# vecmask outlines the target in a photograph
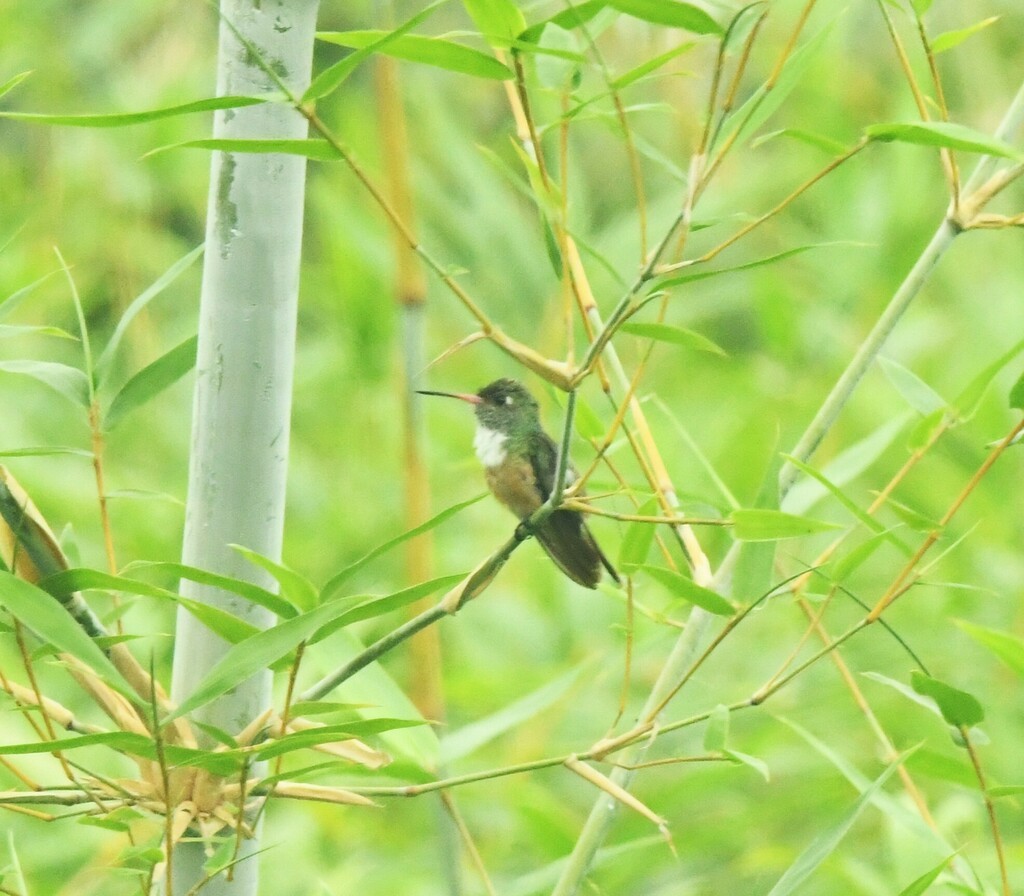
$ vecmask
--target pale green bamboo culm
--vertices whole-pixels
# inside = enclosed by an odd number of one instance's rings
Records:
[[[272,588],[272,583],[229,546],[237,543],[272,558],[279,558],[283,527],[306,161],[298,156],[216,153],[212,157],[201,302],[187,508],[182,556],[184,563]],[[318,0],[221,0],[217,94],[266,94],[279,90],[260,62],[265,59],[284,82],[300,95],[309,84]],[[186,698],[230,646],[185,611],[178,613],[171,697],[178,702]],[[217,113],[214,125],[216,138],[305,138],[307,122],[287,103],[270,103]],[[266,671],[195,713],[195,719],[237,733],[270,703],[270,676]],[[229,876],[221,873],[200,888],[204,896],[256,896],[258,876],[255,839],[248,839]],[[230,612],[259,627],[272,623],[270,614],[233,594],[184,581],[181,593]],[[200,843],[185,843],[175,849],[170,892],[175,896],[192,892],[204,879],[205,847]]]

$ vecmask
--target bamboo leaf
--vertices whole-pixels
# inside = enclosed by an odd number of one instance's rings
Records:
[[[817,480],[817,475],[822,475],[836,487],[840,488],[864,472],[890,447],[909,419],[909,413],[905,413],[887,421],[863,438],[842,451],[817,474],[807,473],[811,478],[798,480],[788,492],[782,504],[782,509],[791,513],[802,514],[807,512],[831,489],[822,482]],[[789,458],[790,462],[798,466],[793,458]]]
[[[844,528],[837,524],[769,509],[750,508],[734,510],[729,516],[733,523],[734,536],[742,541],[771,541],[814,534]]]
[[[335,161],[342,158],[341,153],[325,140],[317,138],[299,139],[234,139],[209,138],[181,142],[156,148],[148,152],[144,157],[148,157],[164,152],[179,149],[199,149],[230,153],[271,154],[275,153],[300,156],[321,161]]]
[[[376,47],[376,51],[408,61],[429,65],[455,72],[493,80],[507,80],[513,78],[511,70],[492,56],[454,42],[434,37],[406,34],[397,36],[390,32],[378,30],[361,30],[341,32],[320,32],[317,36],[319,40],[356,49]],[[383,38],[390,35],[394,39],[384,42]]]
[[[654,539],[655,531],[654,524],[638,521],[633,521],[629,524],[621,541],[617,561],[618,568],[627,574],[631,574],[645,563]],[[637,511],[637,515],[644,516],[650,516],[657,512],[658,507],[656,499],[652,497],[645,501]]]
[[[796,140],[821,150],[831,155],[838,156],[848,151],[848,147],[843,143],[833,138],[809,130],[798,128],[784,128],[762,135],[751,142],[752,149],[779,137],[784,137]]]
[[[925,416],[949,406],[947,402],[931,387],[910,370],[896,362],[883,356],[879,356],[878,361],[887,378],[911,408]]]
[[[809,465],[790,455],[784,455],[785,460],[791,463],[808,476],[819,483],[838,500],[840,504],[870,531],[877,534],[886,532],[885,527],[864,510],[827,477]]]
[[[221,696],[261,670],[269,668],[324,626],[348,610],[348,603],[336,600],[309,612],[284,621],[232,646],[196,687],[193,693],[187,698],[165,719],[164,723],[183,716]]]
[[[614,90],[620,90],[639,80],[678,56],[696,46],[695,41],[687,41],[646,61],[611,80],[609,86]]]
[[[102,383],[112,364],[127,328],[137,315],[158,295],[173,282],[201,256],[205,246],[199,245],[176,262],[129,304],[119,320],[111,336],[96,363],[95,368],[97,383]]]
[[[0,457],[37,457],[59,455],[73,455],[92,459],[92,452],[80,448],[68,446],[36,446],[13,449],[0,450]]]
[[[981,371],[956,398],[953,404],[957,410],[959,419],[966,421],[973,418],[988,388],[995,377],[1010,361],[1015,359],[1024,348],[1024,340],[1021,340]]]
[[[769,892],[768,896],[786,896],[796,891],[827,858],[833,853],[863,810],[881,790],[883,785],[909,754],[905,753],[894,762],[865,790],[855,802],[834,825],[819,834],[787,870]]]
[[[12,313],[36,288],[55,274],[63,272],[54,270],[40,277],[31,283],[19,289],[0,302],[0,320]]]
[[[1024,677],[1024,639],[1010,633],[977,625],[963,620],[956,620],[956,624],[976,641],[987,649],[1010,668],[1020,677]]]
[[[944,719],[951,725],[957,727],[963,726],[968,728],[978,724],[984,719],[984,711],[979,701],[970,694],[931,677],[915,669],[911,674],[911,683],[914,691],[935,701]]]
[[[715,615],[731,616],[735,613],[735,609],[730,602],[717,593],[699,585],[692,580],[670,569],[645,565],[641,565],[639,569],[670,591],[674,595]]]
[[[295,732],[273,740],[256,751],[257,759],[266,760],[304,749],[313,748],[320,745],[369,736],[403,728],[424,726],[427,722],[422,719],[371,718],[353,720],[340,724]]]
[[[1024,410],[1024,374],[1016,382],[1010,391],[1008,401],[1009,407],[1017,409]]]
[[[452,587],[464,579],[465,574],[454,574],[436,578],[407,588],[386,596],[350,596],[343,599],[349,609],[325,625],[309,639],[311,643],[316,643],[341,628],[356,622],[372,618],[392,612],[440,590]]]
[[[263,96],[223,96],[204,99],[170,107],[130,113],[88,114],[60,114],[21,112],[0,109],[0,118],[5,118],[50,125],[97,128],[129,126],[189,114],[227,109],[233,109],[280,100],[277,96],[268,94]]]
[[[706,751],[712,753],[725,751],[728,737],[730,717],[729,708],[719,703],[712,712],[707,725],[703,741],[703,746]]]
[[[724,749],[724,754],[735,763],[745,765],[760,774],[766,782],[770,782],[770,769],[766,762],[758,758],[742,752],[731,749]]]
[[[236,643],[257,633],[259,629],[229,612],[207,604],[184,597],[172,591],[149,583],[88,568],[73,568],[48,576],[38,584],[49,593],[56,595],[69,594],[76,591],[103,590],[169,600],[181,605],[214,632],[230,643]]]
[[[97,645],[74,620],[57,599],[42,589],[15,577],[8,572],[0,570],[0,602],[8,611],[36,634],[42,641],[79,660],[99,673],[107,684],[134,703],[137,697],[118,671]]]
[[[191,337],[172,349],[137,373],[124,385],[113,399],[103,419],[104,431],[111,431],[129,414],[175,383],[195,366],[197,337]]]
[[[0,339],[13,338],[24,336],[48,336],[77,341],[77,337],[60,328],[51,326],[15,325],[0,325]]]
[[[318,602],[317,589],[308,579],[286,566],[237,544],[231,545],[231,547],[256,566],[266,571],[278,582],[284,598],[299,611],[305,611],[314,608]]]
[[[512,0],[463,0],[463,4],[480,32],[493,47],[509,48],[513,42],[526,28],[526,23],[522,13]]]
[[[24,80],[32,74],[31,70],[20,73],[10,78],[0,86],[0,97],[5,95],[19,85]]]
[[[576,669],[550,682],[490,715],[470,723],[442,738],[440,744],[440,756],[442,763],[447,764],[464,758],[488,743],[504,735],[545,711],[562,697],[579,678],[580,670]]]
[[[944,52],[958,45],[970,37],[998,21],[1000,16],[992,16],[962,29],[945,32],[937,36],[931,43],[932,52],[936,54]]]
[[[295,608],[287,601],[275,594],[250,582],[210,572],[180,563],[159,561],[134,561],[124,568],[123,572],[136,571],[149,571],[168,574],[204,585],[237,594],[283,618],[292,618],[297,615]]]
[[[676,0],[609,0],[608,6],[633,17],[655,24],[680,28],[699,34],[722,34],[723,28],[702,9],[694,5]]]
[[[46,385],[73,403],[85,409],[89,406],[89,387],[87,378],[81,370],[60,363],[32,360],[0,361],[0,371],[28,376]]]
[[[315,77],[303,95],[302,102],[306,103],[320,99],[338,89],[359,65],[374,53],[383,51],[388,45],[416,27],[447,0],[437,0],[394,30],[388,33],[375,43],[360,49],[330,67]]]
[[[834,26],[834,20],[822,28],[788,58],[780,75],[769,91],[763,85],[726,120],[722,127],[720,141],[725,141],[734,136],[735,142],[743,142],[755,133],[782,105],[803,79],[809,67],[824,46]]]
[[[906,887],[900,891],[899,896],[920,896],[925,893],[945,869],[953,859],[953,854],[942,860],[930,870],[917,878]]]
[[[408,540],[433,529],[486,496],[486,492],[472,498],[454,505],[440,512],[429,520],[411,529],[375,548],[331,578],[321,590],[320,601],[330,600],[334,595],[349,578],[373,560]]]
[[[627,322],[621,327],[623,331],[642,338],[646,338],[688,348],[715,354],[726,357],[727,353],[719,346],[711,340],[701,334],[691,330],[667,324],[655,323]]]
[[[869,125],[864,132],[870,139],[885,142],[899,142],[917,145],[931,146],[1020,160],[1024,160],[1024,153],[1010,144],[963,125],[950,122],[897,122]]]
[[[828,248],[843,245],[858,245],[847,242],[832,242],[808,244],[796,247],[768,256],[734,266],[712,270],[696,270],[690,273],[674,274],[656,278],[652,283],[652,289],[661,290],[687,283],[698,281],[725,274],[753,269],[777,263],[813,249]]]

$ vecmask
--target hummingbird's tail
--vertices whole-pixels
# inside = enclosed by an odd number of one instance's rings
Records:
[[[535,533],[537,539],[548,554],[565,575],[582,586],[592,589],[596,588],[601,578],[602,565],[616,582],[622,584],[619,575],[598,545],[578,512],[566,510],[556,510]]]

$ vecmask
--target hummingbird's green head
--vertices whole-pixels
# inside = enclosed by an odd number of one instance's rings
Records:
[[[488,429],[509,435],[540,426],[538,404],[536,400],[522,384],[515,380],[503,377],[482,388],[476,395],[478,401],[474,403],[474,410],[479,424]]]
[[[456,398],[473,405],[479,426],[487,430],[506,436],[517,435],[540,426],[538,403],[528,390],[518,381],[508,378],[497,379],[474,394],[418,390],[420,394],[437,395]]]

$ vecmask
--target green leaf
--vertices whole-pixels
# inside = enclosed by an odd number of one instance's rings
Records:
[[[93,457],[92,452],[81,448],[65,446],[37,446],[35,447],[26,447],[15,449],[0,450],[0,457],[34,457],[58,455],[71,455],[89,458]]]
[[[869,559],[882,543],[895,539],[892,530],[886,530],[867,539],[837,560],[832,568],[831,577],[835,582],[843,582],[858,568]]]
[[[576,430],[583,438],[597,440],[601,439],[605,431],[604,425],[600,418],[590,405],[583,398],[578,396],[574,423]]]
[[[946,51],[958,45],[973,35],[998,21],[1000,16],[992,16],[962,29],[945,32],[937,36],[931,43],[932,52],[936,54]]]
[[[10,78],[0,86],[0,97],[5,95],[20,84],[20,83],[33,73],[30,69],[29,71],[22,72]]]
[[[887,378],[908,405],[919,413],[925,416],[946,408],[950,405],[933,389],[910,370],[896,362],[883,356],[879,356],[878,362]]]
[[[279,584],[284,598],[299,611],[305,611],[314,608],[318,602],[318,593],[316,587],[305,577],[282,564],[237,544],[232,544],[231,547],[253,564],[269,573]]]
[[[814,249],[829,248],[844,245],[858,245],[853,243],[832,241],[828,242],[802,245],[771,255],[730,267],[711,270],[695,270],[689,273],[677,274],[671,274],[657,278],[653,282],[653,288],[659,290],[666,289],[687,283],[708,279],[723,274],[749,270],[773,264]]]
[[[909,414],[905,413],[886,421],[875,430],[842,451],[825,465],[819,474],[807,471],[810,478],[797,480],[787,494],[782,504],[782,509],[791,513],[802,514],[807,512],[834,487],[839,489],[867,470],[892,444],[909,418]],[[818,475],[826,478],[831,486],[819,480]],[[790,462],[797,466],[794,458],[789,458]]]
[[[134,375],[120,390],[113,399],[103,419],[103,426],[106,431],[111,431],[130,413],[140,407],[176,382],[195,366],[197,338],[192,336]]]
[[[639,569],[670,591],[674,595],[715,615],[731,616],[735,613],[735,609],[730,602],[717,593],[699,585],[692,580],[670,569],[645,565],[641,565]]]
[[[492,80],[508,80],[514,77],[511,70],[492,56],[454,42],[439,38],[416,35],[406,35],[394,36],[392,32],[377,30],[363,30],[340,32],[321,32],[316,36],[323,41],[357,49],[376,47],[376,51],[405,60]],[[393,35],[392,40],[383,43],[383,37]]]
[[[63,273],[63,271],[54,270],[40,277],[31,283],[19,289],[0,302],[0,319],[2,319],[14,311],[32,292],[53,275],[59,273]]]
[[[210,572],[180,563],[159,561],[134,561],[124,568],[123,572],[136,571],[149,571],[168,574],[177,578],[182,578],[203,585],[237,594],[283,618],[292,618],[297,615],[295,608],[279,596],[250,582]]]
[[[970,694],[924,674],[915,669],[911,674],[911,683],[915,692],[933,699],[938,706],[943,718],[951,725],[957,727],[969,727],[979,724],[984,718],[984,711],[979,701]]]
[[[336,601],[280,623],[232,646],[197,686],[194,692],[186,699],[165,719],[165,723],[185,715],[214,700],[259,672],[270,667],[325,625],[349,609],[347,602]]]
[[[608,86],[615,90],[620,90],[639,80],[678,56],[696,46],[695,41],[687,41],[646,61],[611,80]]]
[[[234,152],[256,154],[278,154],[295,155],[322,161],[335,161],[343,158],[340,152],[325,140],[317,138],[299,139],[231,139],[209,138],[181,142],[156,148],[146,153],[144,157],[149,157],[167,151],[179,149],[199,149],[230,153]]]
[[[360,714],[384,715],[397,718],[422,718],[422,714],[411,702],[404,691],[390,676],[380,663],[373,663],[360,671],[357,676],[338,687],[338,699],[370,706],[365,710],[359,710]],[[432,725],[383,732],[381,738],[390,753],[407,758],[422,770],[436,769],[438,752],[437,735]],[[366,648],[350,629],[342,629],[333,636],[330,643],[332,664],[342,666],[361,653]]]
[[[1024,639],[1010,633],[977,625],[963,620],[956,620],[956,624],[976,641],[987,649],[1003,662],[1019,676],[1024,678]]]
[[[770,782],[770,770],[766,762],[758,758],[742,752],[731,749],[724,749],[724,755],[737,764],[745,765],[760,774],[766,782]]]
[[[728,707],[720,704],[711,712],[705,732],[703,743],[704,750],[712,754],[725,751],[728,738],[730,716]]]
[[[827,858],[833,853],[863,810],[881,790],[886,781],[904,760],[908,754],[904,753],[901,757],[887,767],[883,773],[867,788],[837,822],[817,836],[786,871],[769,892],[768,896],[786,896],[796,891]]]
[[[778,510],[752,508],[734,510],[729,516],[733,523],[733,531],[736,538],[742,541],[771,541],[814,534],[844,528],[837,524],[787,513]]]
[[[745,142],[778,110],[803,79],[809,67],[824,46],[834,26],[834,20],[822,28],[787,59],[780,75],[769,90],[763,84],[753,95],[728,117],[723,124],[718,142],[723,143],[731,139],[738,143]]]
[[[912,7],[918,16],[923,16],[931,7],[933,0],[911,0]]]
[[[181,605],[214,632],[230,643],[236,643],[255,634],[259,629],[226,611],[199,601],[192,600],[167,589],[141,581],[86,568],[73,568],[51,575],[40,581],[40,586],[50,594],[59,595],[69,594],[77,591],[100,590],[111,591],[170,600]]]
[[[445,0],[437,0],[375,43],[358,50],[339,62],[334,64],[314,78],[302,97],[302,102],[307,103],[324,97],[337,90],[359,65],[374,53],[382,51],[392,42],[413,29],[435,11]]]
[[[947,122],[898,122],[869,125],[864,132],[870,139],[885,142],[895,142],[938,147],[1020,160],[1024,160],[1024,153],[1010,144],[963,125]]]
[[[957,397],[954,403],[960,420],[970,420],[975,414],[989,386],[997,374],[1024,349],[1024,340],[1021,340],[981,371]]]
[[[609,0],[608,5],[617,10],[631,16],[651,23],[684,29],[699,34],[721,34],[724,29],[702,9],[696,6],[676,0]]]
[[[199,245],[177,261],[130,303],[120,318],[110,338],[95,365],[95,372],[97,383],[102,383],[110,369],[127,328],[134,319],[149,303],[153,299],[172,283],[202,255],[205,246]]]
[[[423,726],[428,723],[423,719],[372,718],[355,720],[335,725],[330,725],[319,728],[299,731],[277,738],[256,750],[256,757],[261,760],[266,760],[304,749],[313,748],[322,744],[331,743],[354,738],[360,738],[402,728]]]
[[[526,22],[521,11],[512,0],[463,0],[463,4],[480,32],[492,47],[509,48],[513,42],[526,28]]]
[[[452,763],[472,754],[486,744],[521,726],[547,709],[560,699],[578,679],[580,670],[573,670],[541,687],[490,715],[470,723],[442,738],[440,744],[440,756],[442,764]]]
[[[19,325],[0,325],[0,339],[13,338],[24,336],[49,336],[75,341],[79,338],[64,330],[57,327],[47,326]]]
[[[375,559],[408,540],[433,529],[468,507],[486,497],[488,493],[483,493],[472,498],[454,505],[440,512],[429,520],[411,529],[375,548],[331,578],[322,588],[320,597],[321,601],[328,601],[351,576]]]
[[[343,627],[362,621],[392,612],[443,589],[451,588],[465,578],[465,573],[459,573],[438,577],[384,596],[350,596],[343,599],[349,609],[326,624],[310,638],[311,644],[319,641]]]
[[[170,107],[131,113],[93,114],[63,114],[35,113],[0,110],[0,118],[5,118],[51,125],[98,128],[134,125],[182,115],[226,109],[233,109],[280,100],[278,96],[268,94],[263,96],[230,96],[214,97]]]
[[[1024,410],[1024,373],[1011,388],[1009,395],[1009,407],[1017,409]]]
[[[901,891],[899,896],[920,896],[925,893],[946,868],[955,856],[951,855],[942,860],[933,868],[917,878]]]
[[[621,327],[623,331],[642,338],[652,339],[688,348],[711,353],[726,357],[726,352],[711,340],[695,331],[667,324],[655,323],[627,322]]]
[[[1024,793],[1024,784],[1017,784],[1015,785],[1001,785],[988,788],[987,792],[990,797],[996,798],[1000,798],[1008,796],[1016,796]]]
[[[833,138],[807,130],[799,128],[783,128],[760,136],[750,143],[753,149],[779,137],[784,137],[796,140],[821,150],[831,155],[838,156],[848,151],[848,147],[843,143]]]
[[[46,385],[73,403],[84,408],[89,407],[89,385],[85,374],[80,370],[61,363],[31,360],[11,360],[9,361],[0,361],[0,371],[28,376]]]
[[[134,703],[138,703],[138,698],[108,658],[75,621],[56,598],[46,591],[17,578],[5,571],[0,570],[0,602],[8,611],[36,634],[42,641],[79,660],[99,673],[107,684]]]
[[[655,524],[637,521],[632,521],[628,525],[621,541],[617,561],[617,568],[630,575],[645,563],[654,539],[655,531]],[[637,511],[637,515],[644,516],[654,515],[658,510],[657,500],[652,497],[645,501]]]
[[[839,487],[828,479],[825,475],[791,455],[784,455],[785,460],[792,464],[799,470],[819,483],[838,500],[840,504],[850,512],[852,516],[856,519],[870,531],[877,534],[885,531],[885,527],[865,511],[861,509],[859,505],[845,494]]]

